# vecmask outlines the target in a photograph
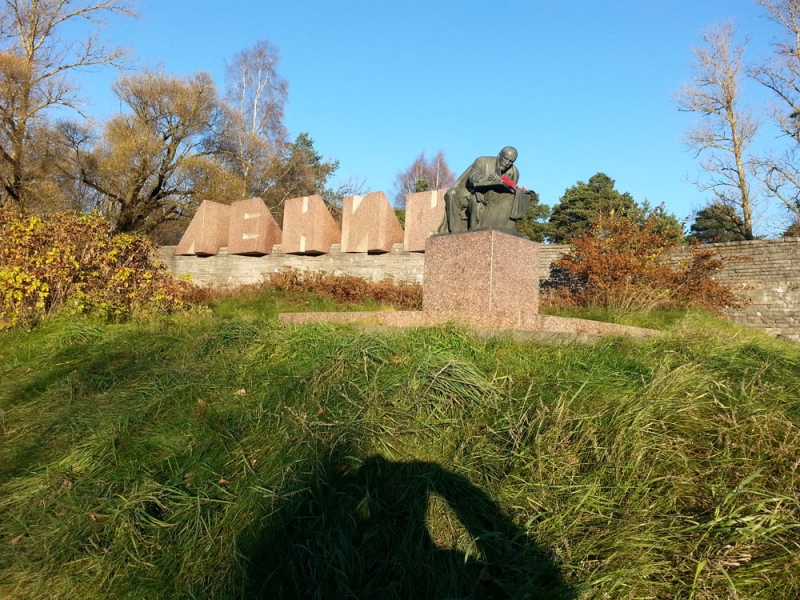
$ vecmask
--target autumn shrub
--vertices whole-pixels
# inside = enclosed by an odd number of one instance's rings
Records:
[[[422,291],[419,285],[396,282],[390,278],[376,282],[350,275],[334,275],[321,272],[306,272],[289,269],[274,274],[267,280],[270,286],[285,292],[303,294],[309,293],[341,303],[358,303],[371,301],[376,303],[390,305],[396,308],[417,309],[421,307],[422,299]]]
[[[709,310],[718,314],[726,307],[739,308],[743,301],[731,288],[714,280],[713,275],[722,269],[728,261],[737,259],[723,257],[717,250],[693,245],[689,259],[677,261],[668,261],[668,252],[679,244],[670,237],[670,231],[658,231],[655,216],[649,216],[642,225],[617,213],[601,213],[584,234],[573,238],[573,249],[553,264],[553,276],[547,284],[543,299],[543,307],[596,306],[627,309],[694,308]]]
[[[122,318],[134,315],[167,312],[188,308],[193,286],[186,282],[172,279],[163,263],[157,259],[156,247],[145,238],[127,234],[113,235],[108,223],[95,216],[67,214],[54,215],[46,220],[36,216],[22,217],[9,212],[0,211],[0,329],[23,325],[62,311],[98,315],[109,318]]]
[[[392,279],[387,279],[376,282],[350,275],[337,275],[316,271],[303,271],[289,268],[269,275],[260,283],[224,288],[205,288],[198,295],[198,301],[212,302],[230,298],[255,299],[266,293],[275,292],[291,304],[293,300],[306,301],[311,296],[345,305],[360,304],[371,302],[399,309],[420,309],[422,304],[422,290],[420,285],[411,283],[397,282]]]

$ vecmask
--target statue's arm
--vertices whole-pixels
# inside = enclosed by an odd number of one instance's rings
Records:
[[[474,173],[472,173],[469,179],[472,186],[477,189],[489,188],[490,187],[497,186],[501,181],[500,177],[495,173],[484,173],[476,170]]]

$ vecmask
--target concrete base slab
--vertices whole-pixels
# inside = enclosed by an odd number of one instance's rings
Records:
[[[576,344],[591,345],[601,340],[604,336],[581,333],[559,333],[543,331],[528,331],[493,329],[470,329],[469,333],[473,336],[480,339],[509,339],[522,342],[533,341],[552,344]],[[369,333],[387,333],[409,331],[415,329],[410,327],[398,327],[367,325],[352,325],[360,330]]]
[[[403,328],[431,327],[452,324],[467,327],[474,330],[485,330],[511,332],[522,335],[528,332],[557,336],[561,334],[599,336],[616,336],[647,337],[661,335],[661,331],[589,320],[536,314],[528,315],[509,314],[505,315],[494,313],[486,315],[424,311],[377,311],[379,312],[303,313],[283,313],[278,316],[280,322],[291,324],[303,324],[319,322],[345,323],[361,326],[375,326]]]

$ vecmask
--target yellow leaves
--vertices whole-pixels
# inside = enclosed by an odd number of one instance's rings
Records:
[[[111,318],[127,317],[133,314],[184,309],[189,306],[182,300],[190,293],[190,284],[173,280],[157,258],[157,250],[148,240],[130,235],[111,236],[110,226],[99,218],[91,216],[57,215],[47,222],[37,217],[21,219],[0,210],[0,328],[8,328],[41,318],[64,308],[75,313],[93,312]]]

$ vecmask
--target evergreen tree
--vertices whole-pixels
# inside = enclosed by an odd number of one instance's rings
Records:
[[[668,212],[662,203],[652,208],[646,198],[640,207],[636,207],[635,215],[639,225],[643,227],[647,219],[652,216],[654,221],[653,232],[658,234],[667,233],[670,241],[681,243],[684,241],[684,226],[673,213]]]
[[[550,225],[547,220],[550,215],[550,210],[548,206],[543,204],[531,202],[525,218],[516,222],[516,227],[518,232],[526,236],[533,241],[541,243],[546,241],[549,237]]]
[[[613,211],[633,215],[636,209],[634,200],[630,194],[617,191],[614,186],[616,182],[604,173],[597,173],[589,179],[588,183],[580,181],[575,185],[566,190],[559,203],[553,206],[548,224],[549,228],[546,235],[549,241],[555,243],[569,243],[573,236],[586,230],[588,226],[600,213]]]
[[[691,224],[689,238],[703,243],[737,241],[748,239],[744,222],[740,216],[736,207],[718,202],[714,202],[696,213],[695,221]]]
[[[783,232],[782,237],[800,237],[800,221],[795,221],[791,223],[784,233]]]

